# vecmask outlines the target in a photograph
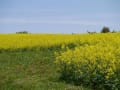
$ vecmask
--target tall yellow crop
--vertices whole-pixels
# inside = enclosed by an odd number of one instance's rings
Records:
[[[83,38],[80,38],[80,41],[78,46],[77,46],[73,49],[69,49],[69,48],[65,51],[61,51],[61,52],[56,54],[56,61],[55,61],[59,67],[59,70],[61,74],[61,78],[70,82],[73,82],[77,84],[81,84],[89,85],[97,89],[101,89],[103,88],[109,90],[119,90],[120,88],[120,34],[118,33],[114,34],[110,34],[103,34],[87,35]]]

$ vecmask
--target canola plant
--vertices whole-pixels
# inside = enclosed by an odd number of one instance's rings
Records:
[[[55,53],[56,55],[56,59],[55,63],[59,66],[59,71],[61,75],[61,79],[65,80],[65,81],[74,83],[78,85],[84,84],[82,85],[88,85],[96,90],[100,89],[101,90],[105,89],[106,90],[120,90],[120,34],[118,33],[113,34],[109,33],[110,34],[102,34],[88,35],[80,40],[79,45],[77,45],[74,49],[70,49],[65,47],[62,48],[67,48],[65,51],[60,51],[59,53]]]

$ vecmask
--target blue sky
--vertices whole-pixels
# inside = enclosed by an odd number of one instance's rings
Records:
[[[14,33],[18,31],[22,31],[24,30],[28,31],[32,33],[84,33],[88,30],[89,31],[95,31],[99,32],[102,28],[104,26],[108,26],[111,30],[115,29],[116,30],[120,30],[120,0],[0,0],[0,33]]]

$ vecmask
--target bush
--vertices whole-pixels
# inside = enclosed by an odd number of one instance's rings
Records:
[[[93,88],[96,90],[100,89],[115,90],[120,90],[120,67],[119,69],[120,64],[120,60],[117,58],[120,58],[120,57],[116,56],[120,54],[120,48],[116,51],[115,52],[114,47],[107,46],[105,47],[99,45],[95,45],[93,46],[78,47],[74,50],[69,50],[69,49],[65,52],[59,53],[61,54],[56,54],[56,62],[59,67],[59,71],[61,75],[60,78],[68,82],[72,82],[78,85],[82,84],[91,86]]]
[[[110,32],[110,29],[107,27],[103,27],[103,30],[102,28],[101,33],[106,33]]]
[[[28,34],[28,32],[26,31],[19,31],[21,32],[16,32],[16,34]]]
[[[117,33],[117,31],[113,30],[112,33]]]

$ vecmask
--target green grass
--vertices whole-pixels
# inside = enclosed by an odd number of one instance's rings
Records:
[[[59,80],[59,74],[57,71],[57,67],[54,63],[54,51],[56,50],[49,50],[45,49],[47,50],[36,51],[32,51],[26,50],[28,51],[19,51],[11,52],[5,51],[1,53],[0,54],[0,90],[91,90],[81,86],[76,86],[72,84],[65,83],[64,81]]]

